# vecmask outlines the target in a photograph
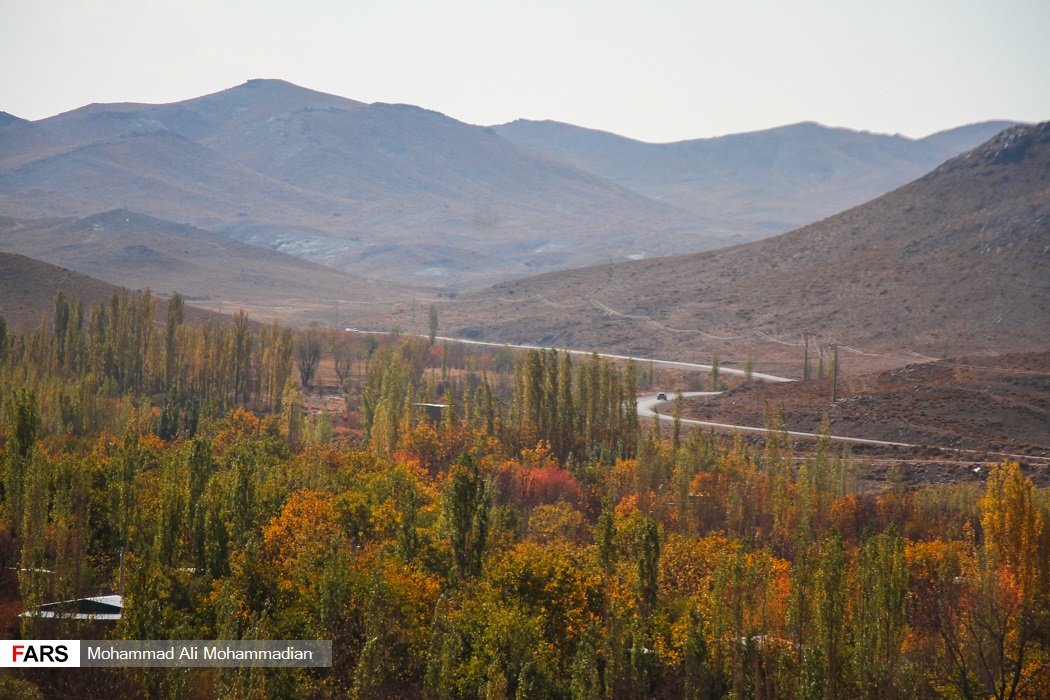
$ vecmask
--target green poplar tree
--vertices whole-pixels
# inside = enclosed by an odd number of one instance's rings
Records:
[[[22,513],[20,566],[18,571],[19,587],[22,600],[28,609],[37,608],[51,592],[52,581],[47,552],[47,530],[48,526],[50,473],[51,467],[50,461],[38,450],[32,450],[25,476],[24,504]],[[24,634],[35,634],[38,617],[23,618],[22,629]]]
[[[644,615],[650,615],[655,609],[658,598],[658,579],[659,573],[660,539],[659,527],[653,517],[649,515],[641,526],[638,536],[639,546],[638,565],[639,595],[640,607]]]
[[[848,595],[847,558],[843,541],[837,530],[831,529],[822,541],[820,548],[821,558],[816,570],[814,607],[817,649],[822,660],[821,686],[823,697],[832,700],[849,695],[847,681],[848,642],[846,624],[846,604]]]
[[[437,309],[432,303],[428,310],[429,341],[430,345],[434,344],[437,335],[439,322]]]
[[[487,541],[491,495],[488,486],[481,476],[476,461],[465,452],[452,467],[449,483],[444,494],[443,514],[450,538],[457,575],[463,580],[477,577],[481,572],[484,550]]]
[[[206,513],[205,491],[217,467],[212,454],[211,445],[207,438],[195,437],[190,445],[186,457],[186,470],[188,474],[188,487],[187,502],[188,520],[191,530],[191,551],[199,569],[205,568]]]
[[[33,456],[42,424],[40,413],[40,405],[35,392],[27,387],[15,391],[11,399],[6,402],[7,424],[7,444],[4,474],[4,500],[7,521],[12,524],[16,532],[21,532],[26,473]]]
[[[676,453],[680,446],[681,418],[682,409],[684,404],[684,397],[681,391],[677,391],[674,398],[672,406],[672,445]]]
[[[182,296],[176,292],[168,300],[166,310],[166,319],[164,335],[165,343],[165,382],[170,387],[179,384],[178,372],[179,366],[179,338],[184,320],[184,302]]]
[[[869,537],[858,555],[856,603],[854,624],[860,686],[865,695],[871,698],[884,698],[904,695],[907,689],[894,686],[899,677],[902,649],[907,626],[907,603],[909,572],[905,556],[905,543],[894,526],[887,533]]]

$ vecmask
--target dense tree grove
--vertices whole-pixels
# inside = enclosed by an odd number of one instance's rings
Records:
[[[78,303],[60,294],[52,321],[21,337],[0,324],[0,398],[3,420],[0,567],[9,573],[2,595],[27,607],[116,589],[123,578],[124,614],[106,634],[125,639],[332,639],[335,653],[331,669],[120,669],[92,677],[86,671],[8,676],[0,686],[30,693],[34,685],[76,696],[140,697],[739,698],[1050,697],[1050,502],[1011,461],[992,466],[986,489],[963,485],[909,489],[893,476],[880,493],[859,490],[856,461],[823,438],[803,459],[795,459],[780,409],[767,412],[772,434],[761,447],[707,433],[640,427],[634,406],[635,368],[552,350],[481,355],[421,340],[348,336],[312,329],[306,340],[277,325],[255,326],[245,315],[190,327],[176,295],[159,322],[155,298],[123,294],[85,314]],[[328,358],[350,408],[336,438],[329,414],[309,407],[309,388],[293,383],[293,352],[308,343]],[[24,636],[75,637],[87,633],[79,621],[7,615],[3,622]]]

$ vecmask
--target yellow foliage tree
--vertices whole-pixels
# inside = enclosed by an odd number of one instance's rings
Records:
[[[1030,480],[1024,477],[1017,462],[1005,461],[994,466],[989,474],[986,495],[980,500],[981,522],[984,534],[985,550],[993,567],[1006,567],[1017,577],[1024,597],[1036,595],[1036,583],[1038,579],[1039,543],[1043,525],[1038,506],[1034,487]]]

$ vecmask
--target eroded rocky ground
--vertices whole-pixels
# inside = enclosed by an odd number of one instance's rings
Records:
[[[826,414],[832,434],[923,445],[921,450],[855,448],[879,472],[879,465],[897,462],[904,466],[909,481],[952,481],[983,477],[981,466],[1014,455],[1038,483],[1050,484],[1050,472],[1046,458],[1050,456],[1050,352],[958,357],[934,364],[916,364],[878,373],[840,378],[836,402],[832,404],[830,380],[814,380],[777,385],[763,384],[738,385],[720,397],[687,400],[683,416],[740,425],[763,425],[766,407],[783,404],[787,429],[810,432],[816,430]]]

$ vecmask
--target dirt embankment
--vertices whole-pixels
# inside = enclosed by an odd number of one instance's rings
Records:
[[[896,451],[901,461],[935,459],[978,465],[1012,453],[1025,462],[1024,456],[1050,458],[1050,351],[989,356],[970,356],[929,364],[917,364],[867,375],[840,378],[835,403],[831,403],[831,380],[811,380],[779,385],[761,384],[739,385],[720,397],[688,400],[682,416],[741,425],[763,425],[766,406],[783,405],[788,430],[814,432],[826,414],[833,435],[893,441],[945,449],[909,455]],[[1050,484],[1050,473],[1045,460],[1031,459],[1029,463],[1034,480]],[[942,481],[946,475],[928,465],[912,470],[917,480]]]

